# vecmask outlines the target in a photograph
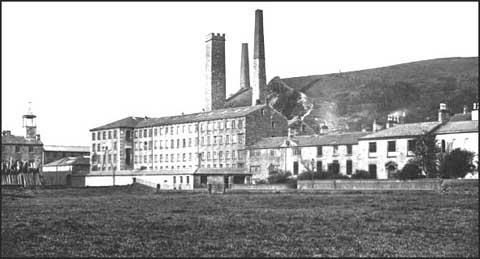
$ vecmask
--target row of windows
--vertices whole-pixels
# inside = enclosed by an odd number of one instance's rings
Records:
[[[397,151],[396,142],[395,140],[391,141],[388,141],[387,144],[387,152],[395,152]],[[415,152],[416,141],[414,139],[412,140],[408,140],[407,145],[407,151]],[[369,153],[376,153],[377,151],[377,143],[375,142],[369,142]]]
[[[146,129],[139,129],[134,131],[135,138],[152,137],[151,136],[180,134],[198,132],[198,124],[193,125],[192,123],[188,125],[183,125],[159,127],[152,128]],[[243,122],[242,118],[237,120],[229,120],[231,121],[226,120],[213,122],[200,122],[200,132],[215,130],[234,129],[243,129]]]
[[[333,160],[332,163],[327,164],[327,171],[330,171],[335,173],[339,173],[340,171],[340,165],[338,160]],[[345,164],[346,168],[346,174],[351,176],[353,168],[353,164],[352,160],[346,160]],[[316,161],[315,166],[313,169],[318,173],[325,171],[323,167],[323,162],[321,161]],[[299,171],[299,162],[294,160],[293,165],[293,173],[294,175],[298,175]]]
[[[224,164],[220,163],[217,167],[217,164],[203,164],[202,163],[201,168],[242,168],[244,167],[244,163],[230,164]],[[153,170],[164,170],[162,169],[170,170],[181,169],[185,169],[188,167],[185,165],[182,166],[178,165],[176,167],[174,166],[149,166],[148,169]],[[148,168],[144,166],[140,167],[143,169],[147,169]],[[188,168],[192,168],[192,165],[189,165]]]
[[[16,153],[20,153],[21,151],[21,147],[23,146],[27,146],[28,148],[28,152],[34,152],[34,147],[31,145],[14,145],[14,148]],[[5,153],[6,153],[6,146],[4,145],[2,145],[2,152]]]
[[[346,147],[346,153],[347,155],[351,155],[352,153],[352,146],[351,144],[347,144]],[[323,146],[318,146],[317,149],[317,156],[323,156]],[[339,151],[339,146],[337,145],[333,145],[333,153],[334,155],[338,155],[339,154],[338,149]]]
[[[100,143],[96,143],[98,144],[92,144],[92,151],[102,151],[102,147]],[[117,142],[115,142],[117,141],[113,142],[113,147],[112,145],[113,150],[117,150]]]
[[[177,153],[175,157],[175,154],[146,155],[135,155],[133,160],[137,163],[152,163],[152,159],[154,163],[173,162],[184,162],[191,161],[197,157],[198,157],[198,153]],[[237,151],[233,150],[234,151],[220,151],[217,153],[216,151],[212,152],[204,152],[200,153],[200,157],[202,161],[219,160],[236,160],[237,156]],[[243,159],[242,152],[238,152],[238,159]]]
[[[188,139],[184,138],[185,139],[177,139],[154,141],[134,142],[134,150],[142,150],[163,149],[167,149],[170,147],[171,149],[178,148],[183,148],[195,146],[198,146],[198,138],[193,139],[188,137]],[[239,135],[214,136],[210,137],[210,136],[200,138],[200,146],[211,145],[236,144],[238,141],[238,144],[244,144],[244,139],[243,134],[237,134]]]
[[[105,164],[116,163],[117,161],[117,154],[100,155],[95,155],[94,153],[91,157],[91,160],[93,164]]]
[[[117,138],[117,134],[118,130],[116,129],[113,130],[93,132],[92,133],[92,140],[100,140],[115,139]],[[131,139],[130,138],[130,131],[128,130],[127,129],[126,134],[127,140]]]

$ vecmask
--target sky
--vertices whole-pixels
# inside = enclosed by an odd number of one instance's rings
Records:
[[[157,117],[199,112],[204,106],[205,70],[205,36],[212,32],[226,34],[226,58],[227,96],[239,90],[241,43],[249,43],[250,67],[253,63],[254,14],[256,9],[263,9],[267,82],[277,75],[281,78],[352,71],[436,58],[478,56],[478,4],[474,2],[362,2],[117,2],[2,2],[2,80],[1,84],[2,130],[11,130],[14,135],[24,135],[25,131],[22,127],[22,115],[27,113],[30,101],[32,111],[37,117],[38,132],[45,145],[90,145],[90,129],[130,116]]]

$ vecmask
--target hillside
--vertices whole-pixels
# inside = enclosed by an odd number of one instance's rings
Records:
[[[430,121],[436,120],[439,102],[446,102],[454,113],[461,112],[464,104],[468,105],[471,110],[472,103],[478,99],[478,58],[473,56],[468,58],[444,58],[407,63],[384,67],[350,72],[289,78],[274,78],[268,84],[270,104],[292,121],[305,115],[304,121],[317,130],[321,122],[325,123],[330,129],[342,131],[347,130],[360,130],[364,128],[370,129],[372,121],[376,119],[378,123],[385,124],[387,114],[398,111],[406,111],[406,122]]]

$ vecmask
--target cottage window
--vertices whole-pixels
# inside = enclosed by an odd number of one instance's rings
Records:
[[[156,127],[154,130],[154,136],[157,136],[158,134],[158,130]]]
[[[323,146],[317,146],[317,156],[322,156],[323,154]]]
[[[334,145],[333,148],[333,153],[334,155],[338,155],[338,145]]]
[[[369,153],[376,153],[377,151],[376,146],[376,142],[369,142]]]
[[[243,122],[240,118],[238,121],[238,128],[241,129],[243,128]]]
[[[388,152],[395,152],[396,150],[396,141],[388,141],[387,144],[387,148]]]
[[[92,132],[92,140],[95,140],[95,134],[96,136],[95,132]]]
[[[349,144],[347,146],[347,154],[350,155],[352,154],[352,146],[353,145]]]

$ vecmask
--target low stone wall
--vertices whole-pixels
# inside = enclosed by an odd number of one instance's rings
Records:
[[[420,180],[408,180],[404,181],[396,180],[314,180],[313,182],[308,180],[297,181],[297,189],[302,190],[418,190],[441,191],[442,179],[422,179]]]
[[[289,185],[283,184],[232,184],[230,189],[227,189],[227,192],[246,191],[256,192],[254,191],[262,192],[272,192],[290,190],[294,190],[296,189],[288,186]]]

